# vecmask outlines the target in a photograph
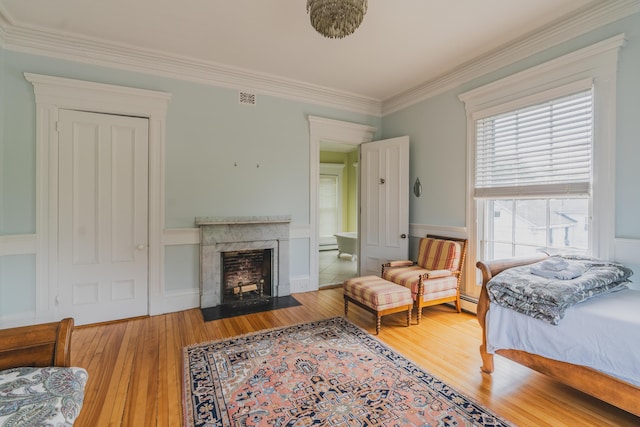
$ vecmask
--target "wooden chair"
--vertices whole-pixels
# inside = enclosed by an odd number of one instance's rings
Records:
[[[420,323],[422,308],[449,302],[455,302],[456,310],[460,313],[460,285],[467,244],[467,240],[440,236],[428,236],[420,239],[417,261],[405,260],[392,261],[382,265],[382,278],[389,281],[411,288],[412,296],[417,313],[417,323]]]

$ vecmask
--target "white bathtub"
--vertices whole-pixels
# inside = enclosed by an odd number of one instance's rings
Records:
[[[338,258],[342,254],[347,254],[351,255],[353,261],[357,256],[357,245],[358,237],[356,232],[342,232],[334,234],[337,240],[338,250]]]

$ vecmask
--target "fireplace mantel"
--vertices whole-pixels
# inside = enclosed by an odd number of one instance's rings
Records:
[[[242,224],[257,224],[280,223],[291,223],[291,215],[279,215],[275,216],[240,216],[218,217],[195,217],[195,224],[199,226],[208,225]]]
[[[200,267],[201,309],[220,305],[222,300],[221,291],[222,276],[221,253],[229,251],[236,251],[260,249],[273,249],[273,279],[274,296],[285,296],[290,294],[289,267],[289,233],[291,216],[285,215],[275,216],[243,216],[221,217],[195,217],[195,224],[200,227]]]

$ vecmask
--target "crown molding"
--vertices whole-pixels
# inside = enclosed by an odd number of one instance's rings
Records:
[[[640,0],[617,0],[609,2],[600,3],[568,18],[559,21],[534,32],[489,53],[476,58],[437,78],[387,99],[383,101],[382,114],[384,116],[408,107],[426,99],[445,92],[477,78],[540,52],[605,25],[636,13],[640,12]]]
[[[212,62],[135,47],[130,45],[110,43],[100,40],[16,24],[5,12],[0,8],[0,45],[6,49],[16,51],[135,72],[139,72],[215,86],[253,91],[260,94],[331,107],[381,117],[382,101],[351,93],[295,80]]]
[[[263,73],[161,52],[138,48],[130,45],[109,43],[99,39],[82,38],[66,33],[19,25],[0,4],[0,47],[10,50],[135,72],[150,74],[215,86],[253,91],[260,94],[330,107],[379,117],[401,110],[430,97],[440,94],[476,78],[506,66],[592,30],[640,11],[640,0],[617,0],[599,3],[567,19],[557,22],[483,56],[474,59],[437,78],[382,101],[356,94]]]

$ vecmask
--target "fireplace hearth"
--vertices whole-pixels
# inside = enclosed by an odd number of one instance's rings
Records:
[[[289,236],[290,216],[262,216],[260,217],[197,217],[195,222],[200,228],[200,281],[201,289],[200,304],[202,309],[228,305],[234,307],[249,305],[257,305],[276,298],[290,295],[289,270]]]

